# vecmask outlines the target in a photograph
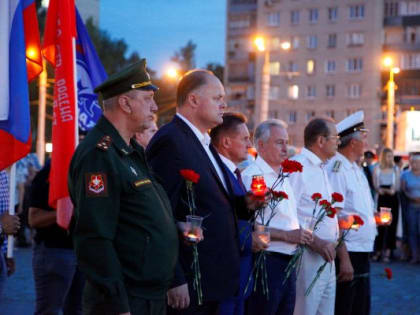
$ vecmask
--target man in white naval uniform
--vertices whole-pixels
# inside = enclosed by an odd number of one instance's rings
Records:
[[[297,275],[297,284],[296,301],[294,315],[310,315],[314,314],[330,315],[334,314],[336,279],[334,261],[336,255],[335,246],[338,236],[338,223],[336,217],[332,218],[326,216],[320,224],[314,234],[314,240],[304,251],[300,268]],[[310,197],[315,193],[322,193],[322,198],[331,202],[331,196],[334,191],[329,182],[325,165],[327,160],[335,155],[339,140],[334,122],[328,119],[316,118],[309,122],[304,131],[304,147],[299,155],[292,158],[303,165],[303,172],[291,174],[290,181],[297,203],[298,218],[301,225],[312,216],[315,203]],[[326,260],[332,264],[326,267],[309,295],[305,297],[305,292],[314,278],[318,269]]]
[[[370,283],[369,274],[370,270],[369,255],[373,250],[376,233],[376,225],[374,217],[374,206],[367,179],[356,161],[363,156],[366,145],[367,131],[363,124],[364,113],[360,111],[349,116],[337,124],[337,130],[341,138],[337,154],[329,162],[327,166],[330,181],[335,190],[344,196],[344,202],[335,204],[337,209],[341,208],[340,215],[358,214],[365,223],[356,231],[351,231],[346,235],[345,243],[348,253],[338,254],[336,264],[338,279],[336,295],[336,303],[335,314],[340,315],[364,315],[370,313]],[[348,278],[346,274],[350,260],[354,274],[354,279]]]

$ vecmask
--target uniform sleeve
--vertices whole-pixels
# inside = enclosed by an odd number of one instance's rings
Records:
[[[164,137],[152,140],[151,144],[147,148],[146,154],[147,160],[154,173],[160,181],[170,199],[171,205],[174,212],[174,218],[179,219],[176,214],[176,210],[181,197],[181,190],[184,184],[184,181],[178,171],[184,168],[181,163],[182,159],[178,151],[175,143],[168,137]],[[178,260],[175,269],[175,276],[171,287],[176,287],[187,283],[181,261],[183,255],[178,255]]]
[[[95,150],[86,155],[77,165],[72,165],[69,181],[69,189],[72,193],[72,199],[75,205],[75,224],[73,232],[73,236],[76,254],[81,268],[94,288],[103,295],[105,300],[110,301],[114,312],[118,313],[129,312],[129,307],[127,295],[124,284],[122,269],[114,245],[114,241],[119,217],[121,182],[114,166],[109,152]]]

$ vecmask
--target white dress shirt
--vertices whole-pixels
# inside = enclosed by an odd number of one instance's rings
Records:
[[[337,203],[336,206],[342,208],[341,214],[357,214],[363,219],[364,223],[357,231],[351,230],[347,235],[345,241],[347,250],[353,252],[372,252],[377,231],[374,216],[374,204],[367,179],[358,165],[354,162],[350,162],[344,155],[337,153],[335,157],[329,161],[327,167],[330,181],[336,191],[342,194],[344,198],[343,203]]]
[[[238,179],[235,173],[235,171],[237,167],[232,161],[221,154],[219,152],[219,155],[222,161],[227,167],[235,176]]]
[[[210,137],[207,133],[203,133],[189,121],[189,120],[179,113],[176,113],[177,116],[187,124],[190,129],[191,129],[202,145],[204,149],[212,163],[226,191],[228,191],[227,188],[223,173],[220,167],[212,153],[209,146],[211,141]]]
[[[300,154],[293,157],[292,159],[300,162],[303,166],[303,171],[291,174],[289,179],[297,201],[297,210],[299,222],[302,224],[305,219],[312,216],[315,203],[310,197],[315,193],[320,193],[323,199],[331,202],[331,196],[334,191],[331,187],[325,165],[319,157],[309,150],[305,148],[303,148]],[[332,218],[325,216],[323,220],[318,224],[318,229],[313,233],[322,239],[333,242],[337,241],[339,233],[337,217]],[[317,210],[318,212],[320,208],[318,205]]]
[[[275,215],[270,222],[269,226],[276,229],[287,231],[299,229],[299,225],[296,208],[296,203],[294,195],[288,180],[286,177],[281,187],[276,187],[275,190],[279,191],[283,191],[288,195],[288,199],[284,199],[278,203],[275,209]],[[256,160],[241,173],[242,179],[246,188],[250,190],[253,175],[263,175],[266,184],[270,189],[278,177],[278,173],[273,170],[259,155]],[[276,240],[272,240],[269,245],[268,251],[283,253],[291,256],[296,248],[296,244],[294,244]],[[268,218],[271,212],[269,205],[264,210],[265,217]]]

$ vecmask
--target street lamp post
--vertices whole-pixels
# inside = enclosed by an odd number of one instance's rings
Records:
[[[387,147],[393,149],[394,145],[394,119],[395,97],[395,89],[394,74],[399,73],[400,69],[396,67],[392,67],[394,61],[389,57],[384,58],[384,65],[390,69],[389,76],[389,80],[387,84],[387,122],[386,145]]]
[[[257,49],[256,66],[255,89],[256,87],[255,96],[255,115],[257,124],[268,119],[269,104],[270,74],[270,52],[266,42],[267,42],[266,38],[261,36],[257,36],[254,40],[254,44]],[[282,50],[289,50],[291,45],[290,46],[290,42],[283,42],[280,46]]]
[[[257,37],[254,42],[258,51],[256,61],[256,71],[255,84],[256,88],[255,93],[255,116],[257,120],[256,123],[257,124],[268,119],[269,101],[270,75],[270,66],[269,64],[270,60],[269,51],[265,44],[265,39],[262,37]]]

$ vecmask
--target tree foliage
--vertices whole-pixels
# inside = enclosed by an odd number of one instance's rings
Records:
[[[171,59],[171,60],[175,62],[179,65],[181,72],[186,72],[196,67],[195,58],[195,52],[197,45],[192,42],[192,40],[189,40],[185,46],[180,48],[178,52],[177,50],[174,55]]]

